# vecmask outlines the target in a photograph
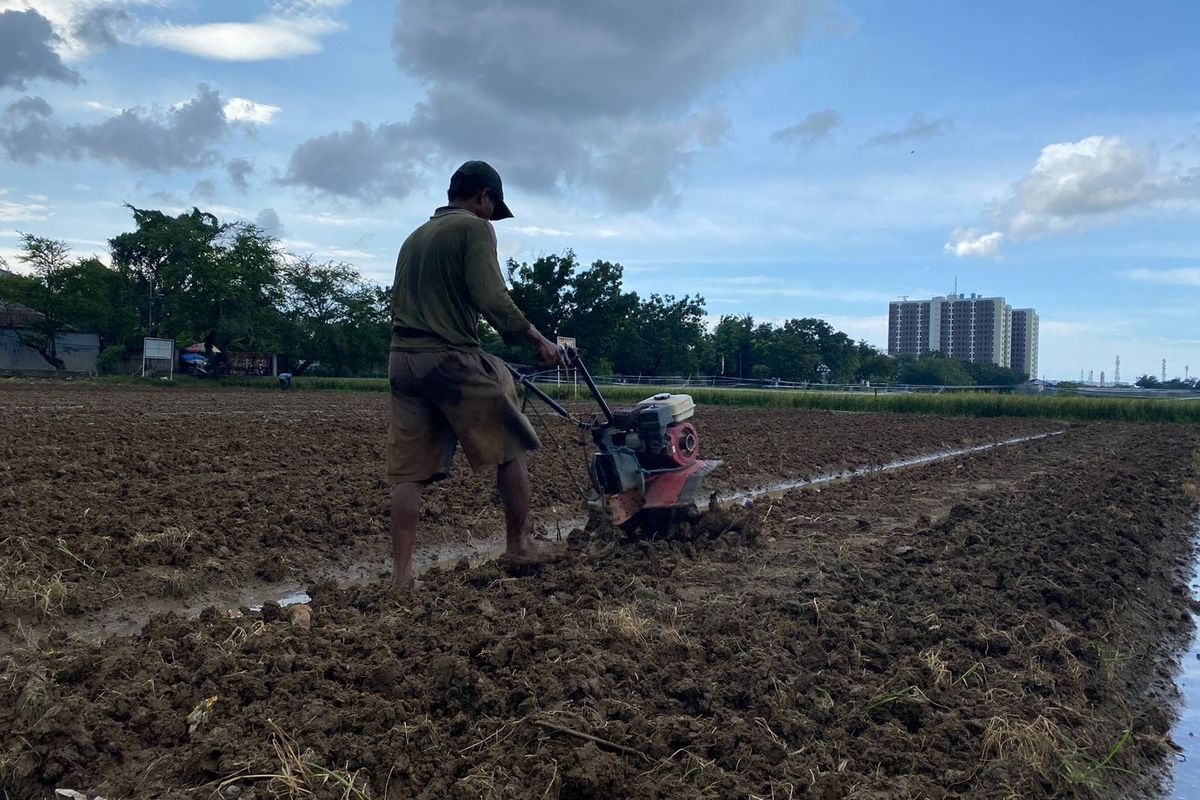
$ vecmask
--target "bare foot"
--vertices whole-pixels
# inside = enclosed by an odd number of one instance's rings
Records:
[[[390,582],[390,587],[393,591],[404,592],[420,589],[424,586],[424,582],[416,580],[413,576],[409,576],[407,580],[394,576]]]
[[[566,555],[565,550],[560,546],[530,540],[515,548],[510,547],[499,559],[501,564],[522,565],[535,565],[555,562],[563,559]]]

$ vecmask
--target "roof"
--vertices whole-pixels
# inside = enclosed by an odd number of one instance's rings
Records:
[[[45,315],[41,312],[15,303],[0,302],[0,328],[29,328],[35,323],[45,319]],[[78,331],[76,327],[68,325],[62,325],[62,331]]]

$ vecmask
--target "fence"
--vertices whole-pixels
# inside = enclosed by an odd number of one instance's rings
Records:
[[[919,385],[892,383],[859,383],[849,384],[785,381],[777,379],[736,378],[727,376],[627,375],[592,376],[596,384],[607,386],[645,386],[687,389],[710,388],[774,390],[779,391],[861,394],[948,394],[963,393],[1030,394],[1050,396],[1079,396],[1105,398],[1200,400],[1200,392],[1183,390],[1162,390],[1125,386],[1107,387],[1074,385],[1063,387],[1038,382],[1013,385]],[[522,371],[531,372],[533,382],[556,385],[571,385],[576,381],[572,370],[553,370],[533,371],[533,367],[521,367]]]
[[[726,376],[638,375],[592,376],[597,385],[622,386],[645,386],[679,388],[750,389],[792,391],[808,391],[877,394],[886,393],[929,393],[988,392],[1011,393],[1019,387],[1007,385],[935,386],[886,383],[865,383],[843,384],[815,382],[799,382],[770,379],[737,378]],[[571,385],[576,381],[572,370],[555,369],[533,372],[530,378],[537,383],[560,385]]]

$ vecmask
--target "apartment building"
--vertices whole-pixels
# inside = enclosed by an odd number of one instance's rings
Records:
[[[1032,376],[1036,374],[1037,348],[1037,315],[1033,309],[1020,309],[1015,313],[1002,297],[959,294],[935,297],[926,301],[901,300],[890,303],[888,351],[891,355],[920,356],[929,352],[939,352],[949,357],[975,363],[984,363],[1017,369]]]
[[[1012,328],[1011,369],[1025,373],[1032,379],[1037,377],[1038,359],[1039,318],[1034,308],[1012,309]]]

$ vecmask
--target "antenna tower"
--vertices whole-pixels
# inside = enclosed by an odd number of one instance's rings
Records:
[[[1114,383],[1120,383],[1120,356],[1117,354],[1115,364]]]
[[[1167,379],[1166,378],[1166,359],[1164,358],[1161,363],[1161,381],[1165,383]]]
[[[1100,377],[1100,386],[1103,387],[1105,386],[1105,372],[1101,370]]]
[[[1088,370],[1088,383],[1094,383],[1094,370]]]

